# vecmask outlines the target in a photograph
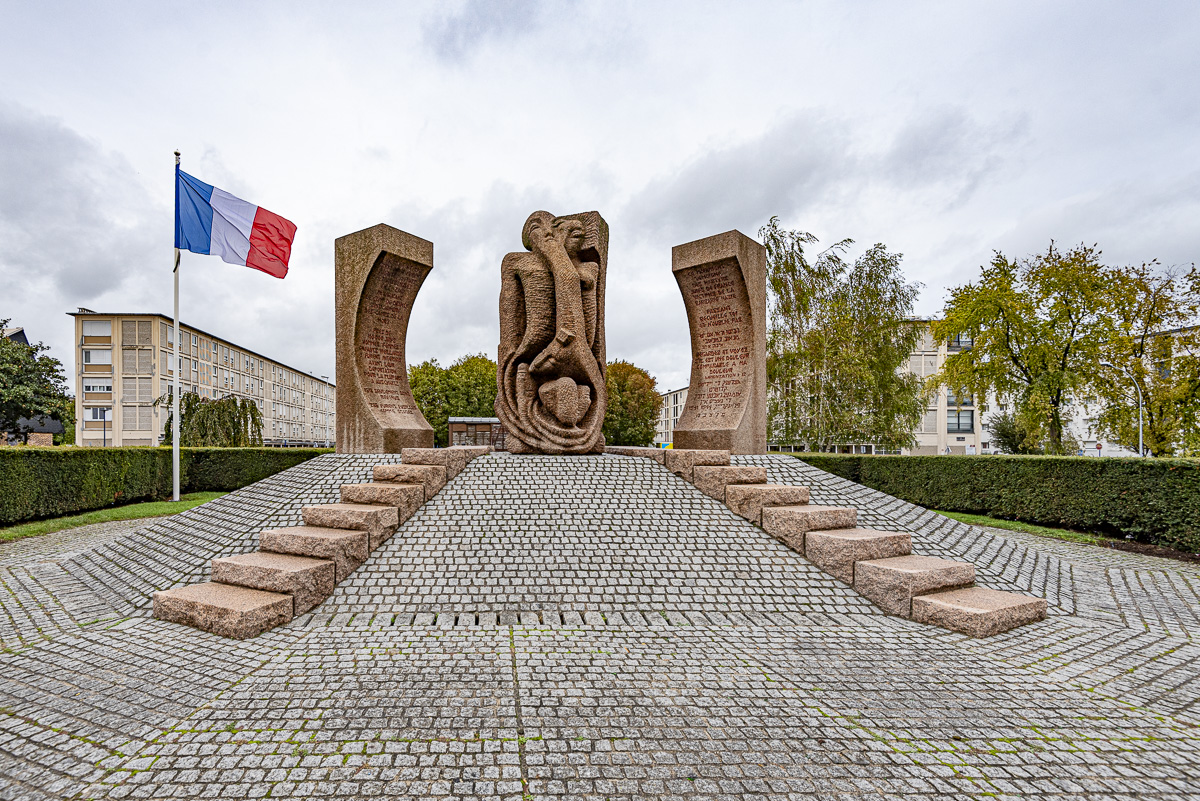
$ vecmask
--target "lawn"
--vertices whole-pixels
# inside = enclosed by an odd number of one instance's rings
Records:
[[[1053,528],[1015,521],[994,518],[986,516],[938,510],[934,510],[939,514],[970,525],[991,527],[1016,531],[1072,542],[1088,544],[1100,544],[1105,538],[1095,535],[1063,529]]]
[[[181,495],[180,502],[158,501],[139,503],[102,509],[65,517],[37,521],[0,528],[0,543],[45,534],[96,523],[133,520],[167,516],[188,510],[226,494],[222,492],[198,492]]]

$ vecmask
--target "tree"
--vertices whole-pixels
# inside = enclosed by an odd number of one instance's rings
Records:
[[[770,306],[767,351],[769,438],[774,442],[821,450],[840,443],[874,443],[891,449],[910,445],[926,404],[926,391],[918,377],[902,370],[922,333],[911,319],[920,285],[906,283],[900,269],[901,254],[890,253],[884,244],[876,244],[851,264],[842,257],[854,242],[846,238],[809,259],[805,248],[818,240],[806,232],[782,230],[774,217],[758,232],[767,250],[767,271]]]
[[[448,418],[455,416],[493,417],[497,388],[497,365],[483,353],[462,356],[448,368],[442,368],[435,359],[410,367],[408,373],[410,387],[418,407],[435,431],[435,444],[443,447],[448,444]]]
[[[1135,450],[1138,442],[1138,398],[1134,380],[1144,395],[1143,423],[1145,448],[1154,456],[1169,456],[1197,434],[1197,416],[1200,405],[1200,329],[1188,326],[1200,312],[1200,272],[1194,267],[1162,270],[1155,261],[1113,271],[1108,293],[1110,332],[1100,349],[1100,358],[1115,367],[1096,370],[1091,383],[1093,400],[1101,407],[1096,419],[1097,433]]]
[[[968,345],[948,357],[937,380],[957,392],[968,391],[981,398],[992,392],[998,398],[1012,401],[1017,415],[1033,439],[1045,442],[1044,451],[1057,454],[1073,452],[1075,447],[1066,431],[1068,404],[1086,390],[1097,367],[1102,342],[1112,333],[1108,320],[1111,271],[1099,262],[1099,251],[1083,244],[1063,254],[1052,242],[1045,253],[1014,261],[997,251],[979,281],[952,289],[942,320],[933,324],[934,338]]]
[[[993,415],[985,426],[991,437],[992,442],[1003,454],[1038,454],[1042,453],[1037,440],[1037,432],[1030,429],[1013,411],[1003,411]]]
[[[656,380],[646,371],[627,361],[617,360],[608,363],[606,371],[606,385],[608,396],[608,404],[602,429],[605,440],[610,445],[646,446],[652,443],[661,406],[663,401],[656,387]]]
[[[18,422],[22,419],[31,420],[38,417],[47,417],[71,425],[71,430],[62,437],[74,441],[74,398],[67,392],[65,375],[60,361],[44,354],[49,348],[40,342],[28,345],[0,336],[0,436],[10,433],[15,434],[27,442],[29,427]],[[9,320],[0,320],[0,328],[7,327]]]
[[[203,398],[194,393],[188,392],[180,396],[180,446],[185,447],[253,447],[262,445],[262,415],[256,403],[252,400],[228,395],[218,399]],[[162,444],[169,445],[173,442],[171,397],[168,393],[155,400],[155,406],[164,405],[168,408]]]

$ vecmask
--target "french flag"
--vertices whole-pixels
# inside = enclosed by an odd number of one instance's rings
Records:
[[[176,166],[176,222],[175,247],[195,253],[217,255],[225,262],[254,268],[281,279],[287,274],[292,242],[297,229],[293,223],[270,211],[237,198],[182,171]]]

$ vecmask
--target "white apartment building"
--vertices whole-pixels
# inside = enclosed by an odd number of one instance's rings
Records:
[[[653,443],[656,448],[671,444],[673,440],[673,431],[677,424],[685,405],[688,387],[662,393],[663,400],[656,425],[656,431]]]
[[[154,405],[154,400],[170,393],[173,380],[172,357],[174,345],[173,319],[157,314],[100,313],[82,308],[71,314],[75,319],[76,444],[87,446],[152,446],[160,443],[169,409]],[[239,397],[253,400],[263,416],[263,439],[265,445],[332,445],[335,439],[335,384],[318,378],[191,326],[181,325],[179,362],[181,393],[192,392],[203,398]]]

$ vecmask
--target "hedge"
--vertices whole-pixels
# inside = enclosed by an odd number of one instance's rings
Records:
[[[28,520],[60,516],[142,500],[170,498],[172,490],[172,456],[170,448],[19,448],[0,448],[0,526]],[[181,492],[235,490],[293,466],[330,450],[313,448],[181,448]]]
[[[1200,460],[1023,456],[890,456],[828,454],[796,454],[805,463],[924,507],[1130,537],[1136,540],[1195,553],[1200,551]]]

